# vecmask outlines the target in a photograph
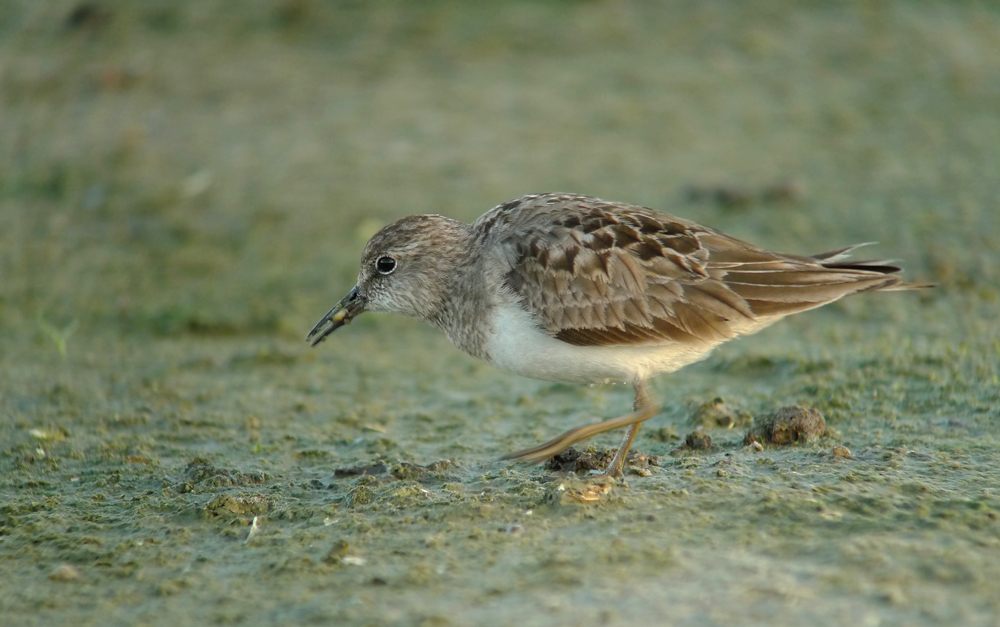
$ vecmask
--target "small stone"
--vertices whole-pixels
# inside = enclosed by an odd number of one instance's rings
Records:
[[[79,571],[69,564],[61,564],[54,569],[49,575],[49,579],[53,581],[59,581],[63,582],[72,581],[79,579],[80,575]]]

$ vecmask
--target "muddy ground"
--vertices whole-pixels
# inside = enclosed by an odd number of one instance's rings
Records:
[[[1000,411],[998,306],[1000,219],[1000,11],[988,3],[587,2],[365,3],[298,0],[242,2],[13,2],[0,11],[0,625],[336,624],[341,625],[988,625],[1000,613]],[[360,248],[377,227],[403,214],[433,212],[468,220],[515,195],[554,190],[579,192],[656,207],[787,252],[814,253],[857,242],[879,241],[870,254],[902,260],[911,279],[939,283],[924,293],[866,295],[796,317],[718,350],[709,360],[654,382],[665,408],[641,430],[634,449],[647,458],[601,503],[566,500],[566,474],[497,460],[580,424],[626,412],[629,389],[551,384],[505,375],[456,351],[440,334],[404,318],[368,315],[311,350],[303,335],[353,284]],[[827,421],[823,436],[789,446],[743,446],[749,420],[795,404],[817,409]],[[618,443],[613,432],[591,442],[599,452]],[[729,417],[705,412],[719,396]]]

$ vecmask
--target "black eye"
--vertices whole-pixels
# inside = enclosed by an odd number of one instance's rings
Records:
[[[396,267],[396,261],[393,257],[384,256],[377,259],[375,266],[378,272],[384,275],[392,274]]]

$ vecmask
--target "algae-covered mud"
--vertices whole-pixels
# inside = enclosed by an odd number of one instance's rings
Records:
[[[0,6],[0,624],[670,625],[993,625],[1000,610],[1000,331],[997,323],[1000,277],[1000,10],[983,3],[576,2],[361,3],[284,0],[244,2],[22,2]],[[303,341],[308,328],[353,285],[361,246],[380,225],[408,213],[440,213],[467,220],[516,195],[559,189],[660,208],[780,251],[814,253],[871,240],[870,256],[902,260],[908,279],[939,284],[917,293],[863,295],[791,318],[654,384],[664,409],[639,432],[625,485],[602,491],[572,476],[598,466],[620,434],[607,433],[545,468],[511,464],[498,458],[579,425],[627,412],[630,389],[560,385],[511,377],[460,353],[436,332],[408,319],[368,314],[312,350]]]

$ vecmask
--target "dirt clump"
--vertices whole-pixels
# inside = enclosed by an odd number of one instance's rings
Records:
[[[825,430],[825,420],[821,413],[812,408],[794,405],[785,407],[765,416],[754,419],[754,424],[748,431],[744,439],[744,445],[750,445],[755,442],[774,445],[787,445],[811,440],[822,436]]]
[[[571,472],[580,475],[593,471],[601,472],[609,465],[615,454],[615,449],[604,449],[599,451],[596,447],[590,447],[584,451],[580,451],[574,448],[567,449],[549,459],[545,464],[545,470],[559,472]],[[644,470],[651,466],[657,466],[659,461],[659,455],[648,455],[632,450],[627,454],[625,468],[631,470],[635,469]],[[639,472],[635,474],[647,474]]]

